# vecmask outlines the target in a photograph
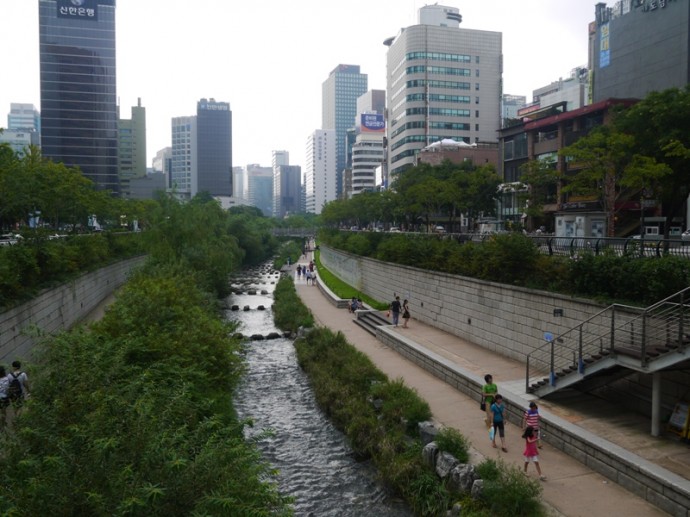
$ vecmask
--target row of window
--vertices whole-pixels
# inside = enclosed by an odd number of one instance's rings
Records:
[[[471,97],[469,96],[448,95],[442,94],[430,94],[418,93],[416,94],[409,94],[406,98],[408,102],[419,101],[425,101],[427,100],[437,102],[462,103],[471,103]]]
[[[472,126],[468,123],[462,123],[439,121],[432,121],[427,125],[431,129],[454,131],[469,131]],[[412,121],[406,123],[394,131],[391,135],[391,139],[393,139],[398,135],[410,129],[423,129],[427,127],[426,121]]]
[[[472,57],[468,55],[433,52],[422,52],[413,52],[406,54],[406,60],[426,59],[431,60],[446,61],[468,63],[472,62]],[[479,56],[476,56],[476,62],[479,63]]]
[[[420,66],[411,66],[406,69],[406,74],[408,75],[421,73],[425,73],[441,75],[452,75],[470,77],[472,74],[470,69],[462,68],[427,66],[422,65]],[[477,76],[479,76],[479,70],[477,70]]]

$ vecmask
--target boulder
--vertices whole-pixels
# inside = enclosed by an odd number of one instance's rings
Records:
[[[247,292],[248,295],[256,295],[257,293],[258,292],[254,289],[252,289]]]
[[[253,341],[259,341],[264,340],[264,336],[260,334],[253,334],[250,339]]]
[[[472,499],[480,499],[482,494],[483,488],[483,480],[481,479],[477,479],[473,482],[471,490],[471,495]]]
[[[446,479],[450,474],[453,469],[459,465],[459,461],[451,454],[444,451],[439,454],[437,458],[435,467],[437,475],[442,479]]]
[[[277,339],[281,337],[281,336],[279,333],[275,332],[270,332],[266,337],[266,339]]]
[[[427,465],[432,468],[436,468],[436,463],[439,451],[437,446],[435,442],[431,442],[423,447],[422,453],[423,463]]]
[[[264,295],[270,294],[268,292],[268,291],[264,289],[265,290],[261,290],[261,294]]]
[[[438,434],[439,430],[432,421],[425,421],[418,424],[418,428],[420,435],[421,440],[423,445],[430,443],[435,440],[436,435]]]
[[[249,305],[245,305],[243,308],[243,311],[248,311],[250,310],[250,306]]]
[[[451,471],[448,485],[450,489],[459,492],[470,492],[474,482],[478,477],[472,464],[459,464]]]
[[[239,306],[237,305],[232,305],[231,308],[232,311],[237,311],[239,310]]]
[[[263,305],[259,305],[257,308],[257,310],[263,311],[264,309],[265,311],[265,306]]]

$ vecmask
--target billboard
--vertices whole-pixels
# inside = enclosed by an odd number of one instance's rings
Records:
[[[84,20],[97,21],[98,17],[98,0],[57,0],[57,16],[60,18],[67,18],[77,20]]]
[[[383,114],[377,114],[361,114],[361,133],[385,133],[385,122]]]

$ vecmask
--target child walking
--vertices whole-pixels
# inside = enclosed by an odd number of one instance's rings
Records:
[[[534,431],[534,434],[537,440],[537,444],[538,448],[542,447],[541,443],[540,422],[540,417],[538,407],[536,403],[532,401],[529,405],[529,409],[524,412],[523,419],[523,423],[522,427],[524,431],[527,427],[532,427]]]
[[[539,462],[537,444],[538,439],[533,427],[527,426],[522,436],[525,440],[525,449],[523,454],[525,459],[524,468],[524,473],[527,474],[528,465],[530,461],[534,463],[540,480],[545,481],[547,476],[542,475],[542,473]]]

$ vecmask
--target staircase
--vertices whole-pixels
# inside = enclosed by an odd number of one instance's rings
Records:
[[[618,304],[613,304],[566,332],[554,338],[549,336],[545,344],[528,355],[526,369],[526,391],[541,397],[561,389],[583,381],[632,370],[647,373],[659,371],[686,360],[690,359],[690,287],[646,308],[639,308]]]
[[[370,310],[360,310],[356,312],[355,323],[375,336],[376,334],[376,328],[385,325],[391,325],[391,321],[383,315],[380,311]]]

